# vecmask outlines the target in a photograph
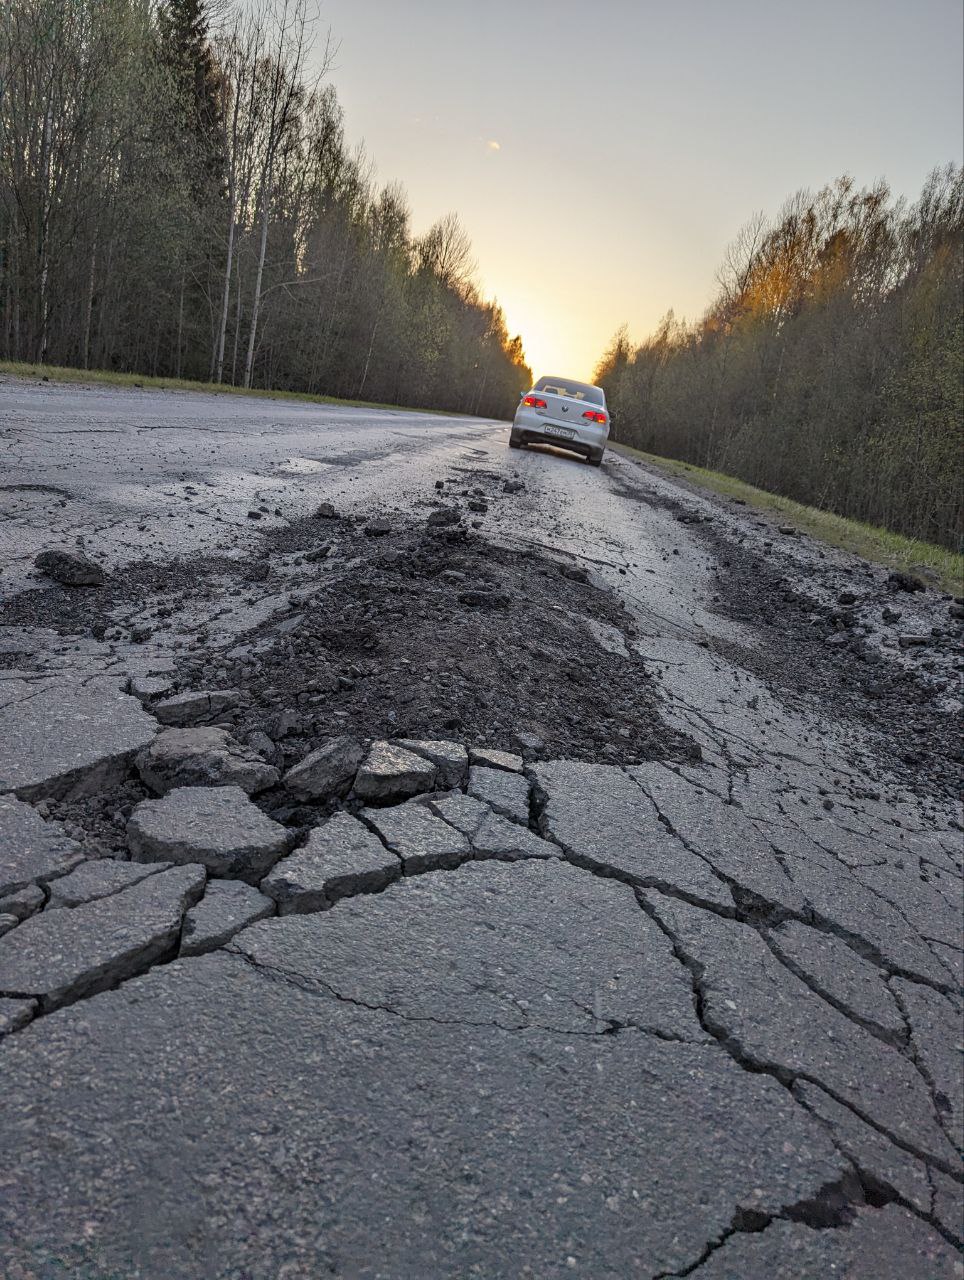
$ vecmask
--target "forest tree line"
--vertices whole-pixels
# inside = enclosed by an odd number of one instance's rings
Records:
[[[758,214],[729,248],[718,276],[719,292],[699,323],[685,324],[669,313],[651,337],[634,347],[624,327],[617,333],[596,371],[613,413],[613,438],[638,448],[733,475],[765,490],[920,539],[959,549],[962,525],[962,460],[964,456],[964,322],[964,170],[950,166],[933,171],[913,205],[892,197],[884,181],[862,191],[846,176],[814,195],[804,190],[790,199],[773,222]]]
[[[308,392],[506,417],[530,380],[519,338],[510,338],[501,309],[481,296],[474,282],[470,243],[456,216],[448,214],[422,235],[413,234],[405,193],[396,183],[378,188],[363,150],[347,142],[343,114],[328,78],[332,55],[310,20],[305,0],[241,0],[214,13],[203,0],[13,0],[0,18],[0,358]]]

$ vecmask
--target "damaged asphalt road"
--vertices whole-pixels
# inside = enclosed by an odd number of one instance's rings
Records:
[[[600,473],[552,451],[509,453],[501,424],[202,396],[11,384],[0,387],[5,470],[0,490],[0,1079],[0,1270],[12,1277],[614,1276],[960,1278],[963,1134],[959,604],[698,494],[612,455]],[[84,555],[71,586],[33,567],[42,550]]]

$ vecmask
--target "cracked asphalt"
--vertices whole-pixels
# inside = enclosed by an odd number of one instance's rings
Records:
[[[960,633],[950,601],[932,589],[902,593],[886,573],[611,454],[600,472],[550,450],[508,453],[505,424],[221,397],[9,382],[0,388],[0,859],[0,1272],[17,1280],[53,1277],[637,1277],[961,1279],[964,1139]],[[32,567],[39,550],[78,548],[105,568],[103,588],[56,586]],[[162,839],[128,820],[165,806]],[[218,801],[218,830],[203,832],[204,798]],[[164,742],[180,772],[163,778]]]

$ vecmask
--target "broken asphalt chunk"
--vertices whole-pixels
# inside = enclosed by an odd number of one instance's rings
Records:
[[[275,902],[250,884],[235,880],[211,880],[208,884],[201,900],[188,911],[185,917],[179,952],[180,956],[198,955],[221,947],[242,929],[260,919],[275,914]]]
[[[41,912],[27,920],[0,941],[0,991],[6,995],[35,998],[46,1012],[113,986],[165,956],[176,943],[185,912],[199,897],[206,879],[202,866],[183,866],[164,871],[111,896],[70,909]]]
[[[261,890],[277,902],[281,915],[325,910],[341,898],[354,893],[377,891],[401,875],[401,863],[363,823],[346,813],[339,813],[312,831],[306,844],[279,862],[261,883]]]
[[[9,794],[0,797],[0,896],[5,897],[23,890],[34,881],[46,881],[65,874],[83,860],[83,852],[78,844],[68,837],[59,823],[43,820],[31,806]]]
[[[338,736],[305,757],[285,774],[283,781],[284,788],[299,800],[309,802],[323,802],[342,795],[350,790],[359,766],[366,753],[360,743],[348,736]]]
[[[358,798],[376,804],[390,804],[433,789],[437,776],[437,767],[429,760],[388,741],[376,741],[372,745],[366,758],[357,771],[353,791]]]
[[[143,801],[135,807],[127,824],[127,840],[133,859],[140,861],[169,861],[177,864],[200,863],[215,875],[252,881],[260,879],[268,869],[287,849],[288,833],[253,804],[243,790],[236,786],[175,788],[161,799]]]
[[[104,572],[100,565],[82,553],[51,549],[42,552],[35,557],[34,565],[45,575],[64,585],[73,586],[90,586],[103,584]]]
[[[280,777],[279,771],[264,760],[252,747],[239,742],[223,729],[212,727],[164,729],[137,759],[137,768],[143,781],[157,794],[163,794],[175,787],[214,786],[237,786],[251,795],[276,784]]]

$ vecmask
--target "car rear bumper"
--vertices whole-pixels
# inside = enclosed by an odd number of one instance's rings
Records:
[[[536,411],[520,408],[515,417],[512,428],[514,438],[524,444],[538,443],[551,445],[587,456],[592,456],[605,449],[608,439],[608,426],[597,426],[584,422],[562,421],[542,415]],[[546,432],[547,427],[561,428],[573,433],[568,439]]]

